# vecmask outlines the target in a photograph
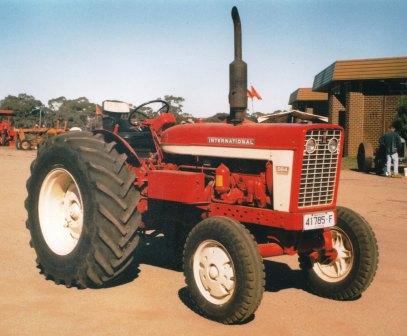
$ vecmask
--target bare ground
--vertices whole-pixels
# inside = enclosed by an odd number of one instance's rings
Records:
[[[351,335],[407,335],[407,178],[391,179],[349,171],[342,171],[339,203],[360,212],[372,225],[376,233],[380,250],[379,270],[373,283],[360,299],[352,302],[338,302],[320,298],[307,292],[301,280],[296,257],[275,258],[266,261],[267,287],[261,305],[252,321],[240,326],[225,326],[205,319],[194,313],[189,307],[182,273],[169,269],[163,258],[165,251],[160,253],[150,249],[143,263],[128,282],[114,287],[95,290],[68,289],[45,280],[35,267],[35,252],[28,246],[29,234],[25,227],[26,214],[23,203],[26,196],[25,182],[28,176],[30,163],[34,156],[35,152],[22,152],[0,147],[0,335],[113,335],[117,334],[148,335]],[[161,249],[163,245],[159,241],[154,245]]]

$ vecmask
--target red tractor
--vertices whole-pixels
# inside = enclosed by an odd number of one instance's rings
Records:
[[[177,249],[183,253],[183,269],[188,290],[197,310],[207,317],[226,324],[240,323],[250,318],[259,306],[265,286],[264,258],[282,255],[297,255],[310,290],[321,296],[337,300],[352,300],[361,296],[373,280],[378,264],[378,249],[375,235],[366,220],[352,210],[336,206],[343,144],[343,129],[337,125],[323,124],[261,124],[245,122],[247,77],[247,65],[242,61],[241,26],[238,12],[235,6],[232,10],[235,36],[235,59],[230,66],[230,115],[226,123],[202,123],[175,125],[175,118],[165,101],[155,101],[163,105],[154,118],[148,118],[142,112],[150,102],[133,109],[123,102],[104,101],[105,116],[102,129],[91,132],[70,132],[50,139],[40,149],[31,167],[26,204],[28,215],[27,226],[31,234],[31,246],[36,250],[38,266],[43,274],[57,283],[81,288],[108,286],[126,271],[136,258],[146,233],[154,230],[174,239]]]
[[[16,133],[14,128],[13,125],[13,118],[15,115],[14,111],[5,109],[7,110],[2,109],[1,111],[0,109],[0,146],[10,146],[14,144],[14,141]]]

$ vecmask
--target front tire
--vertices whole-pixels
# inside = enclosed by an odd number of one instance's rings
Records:
[[[139,243],[138,229],[140,222],[140,214],[135,210],[140,196],[134,185],[135,176],[126,166],[126,155],[120,154],[116,151],[114,142],[106,143],[101,135],[82,132],[57,136],[40,148],[37,159],[31,165],[31,176],[27,182],[28,196],[26,203],[28,214],[27,227],[30,231],[31,237],[30,245],[36,250],[38,267],[45,276],[68,287],[75,286],[82,288],[104,286],[108,284],[126,269],[132,262],[134,252]]]
[[[184,274],[190,295],[198,311],[203,315],[211,319],[227,324],[241,323],[250,318],[260,304],[265,284],[264,266],[255,241],[253,237],[243,225],[231,219],[224,217],[212,217],[204,220],[195,226],[189,234],[185,245],[184,256]]]
[[[327,262],[316,262],[312,264],[308,256],[300,255],[300,266],[303,270],[310,290],[317,295],[328,298],[338,300],[353,300],[359,298],[364,291],[369,287],[375,275],[378,265],[378,248],[375,236],[370,226],[363,217],[348,208],[342,207],[337,208],[338,221],[337,225],[331,228],[333,241],[333,246],[339,254],[335,261]]]

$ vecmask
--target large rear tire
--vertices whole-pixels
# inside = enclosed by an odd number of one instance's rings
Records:
[[[103,136],[84,132],[76,132],[52,138],[40,148],[37,158],[31,166],[31,176],[27,182],[28,196],[26,203],[28,214],[27,226],[31,234],[30,245],[36,250],[38,266],[44,275],[58,283],[64,283],[67,287],[74,286],[82,288],[106,286],[132,263],[134,252],[139,243],[138,229],[140,222],[140,214],[135,210],[140,196],[133,183],[136,177],[126,166],[126,155],[117,153],[115,142],[105,143]]]
[[[316,262],[312,264],[308,256],[300,255],[300,266],[303,270],[310,290],[317,295],[331,299],[347,301],[357,299],[370,285],[375,275],[378,265],[378,248],[375,236],[370,226],[363,217],[348,208],[342,207],[337,208],[338,221],[337,225],[331,228],[333,241],[333,246],[336,250],[338,254],[336,260],[329,262]]]
[[[258,307],[262,298],[265,282],[264,266],[254,238],[242,224],[226,217],[212,217],[204,220],[195,226],[189,234],[185,245],[184,256],[184,274],[190,295],[199,313],[211,319],[227,324],[241,323],[250,318]]]
[[[373,148],[371,144],[366,142],[364,142],[359,145],[357,156],[358,171],[369,173],[372,169],[373,167],[374,157],[374,153]]]

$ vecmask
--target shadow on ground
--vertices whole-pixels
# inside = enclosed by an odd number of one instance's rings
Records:
[[[164,236],[156,237],[145,237],[141,239],[139,248],[136,250],[135,257],[128,269],[123,275],[109,285],[109,287],[121,285],[132,281],[138,277],[140,264],[146,264],[175,271],[182,272],[182,263],[181,256],[175,254],[171,249]],[[291,269],[287,264],[275,261],[268,260],[264,260],[266,280],[265,291],[272,292],[277,292],[281,290],[293,288],[297,289],[306,290],[304,279],[301,271]]]
[[[146,264],[179,272],[182,272],[181,261],[181,256],[175,254],[170,245],[164,236],[153,237],[147,236],[140,239],[140,245],[135,253],[135,257],[125,273],[124,273],[104,288],[119,286],[134,281],[138,276],[140,271],[138,267],[142,264]],[[264,260],[265,270],[265,292],[277,292],[286,289],[292,288],[307,291],[301,270],[293,270],[287,264],[275,261],[268,260]],[[197,314],[202,315],[193,301],[190,296],[187,287],[183,286],[178,292],[179,299],[184,305]],[[256,317],[253,315],[247,320],[241,323],[246,324],[252,321]]]
[[[279,262],[268,260],[264,260],[266,279],[265,291],[273,292],[277,292],[281,290],[293,288],[303,290],[307,291],[303,275],[301,270],[294,270],[290,268],[287,264]]]
[[[182,267],[181,256],[177,256],[171,249],[164,236],[160,236],[158,237],[147,237],[142,240],[139,249],[136,254],[138,264],[146,264],[171,270],[175,271],[182,272]],[[306,290],[304,279],[301,271],[291,269],[287,264],[275,261],[268,260],[264,260],[266,280],[265,291],[273,292],[277,292],[281,290],[292,288]]]
[[[140,272],[139,268],[140,264],[146,264],[171,270],[178,271],[182,271],[180,258],[176,259],[173,253],[169,247],[167,241],[164,236],[152,237],[147,237],[140,238],[140,243],[134,254],[134,258],[131,262],[128,268],[126,268],[125,272],[106,285],[104,288],[115,287],[131,282],[137,278]]]
[[[284,263],[277,262],[268,260],[264,260],[265,268],[266,281],[265,290],[267,292],[277,292],[284,289],[294,288],[297,289],[306,290],[305,285],[303,278],[302,272],[299,270],[294,270]],[[180,299],[184,304],[186,306],[194,312],[200,315],[200,313],[190,296],[187,287],[185,286],[178,291],[178,295]],[[249,319],[240,324],[246,324],[254,320],[255,316],[256,315],[252,315]]]
[[[159,236],[155,237],[143,237],[140,248],[137,252],[140,264],[146,264],[167,269],[177,271],[182,271],[182,256],[177,254],[174,249],[171,248],[171,245],[168,241],[164,236]]]

